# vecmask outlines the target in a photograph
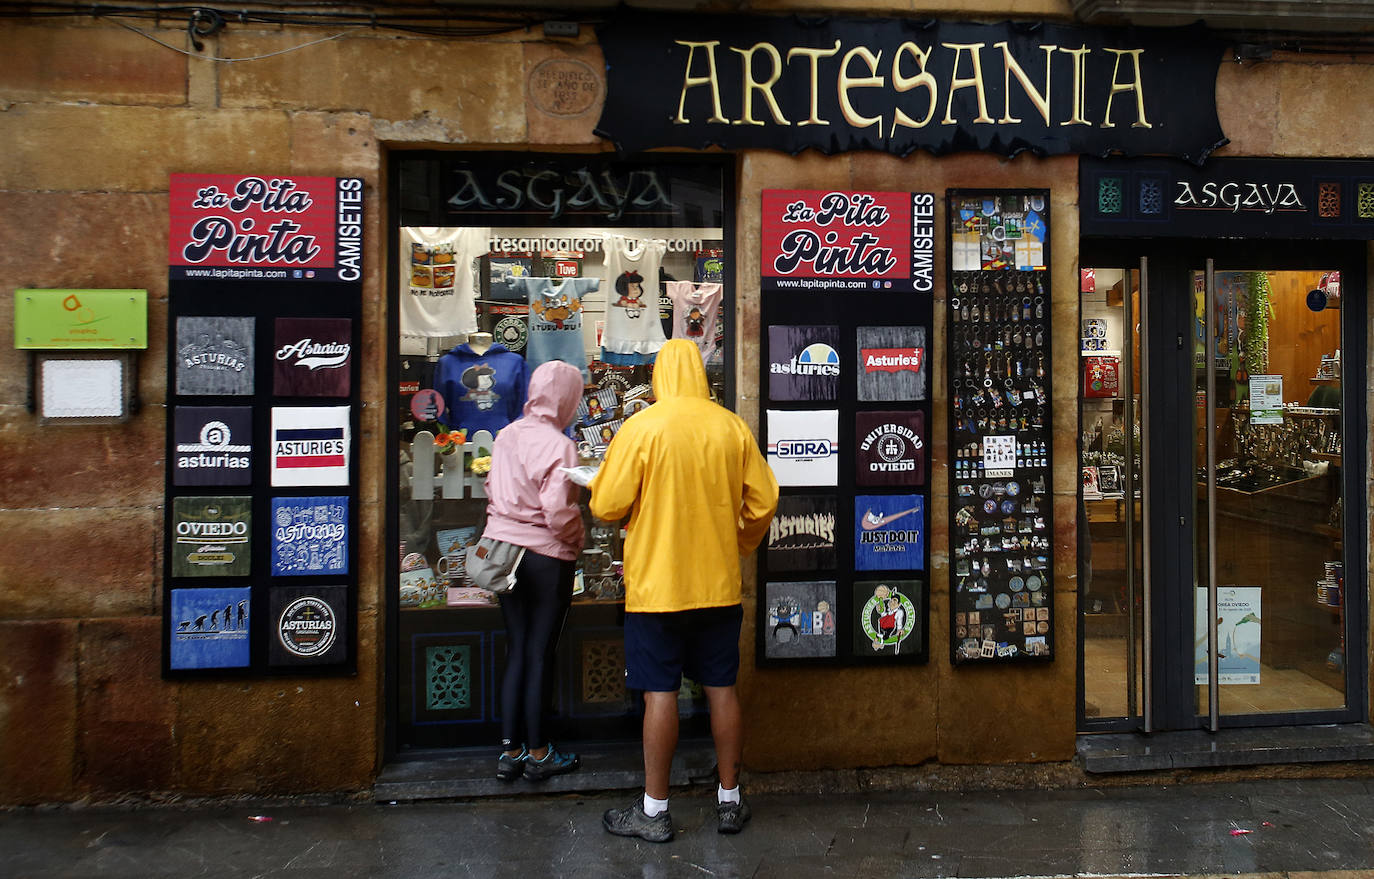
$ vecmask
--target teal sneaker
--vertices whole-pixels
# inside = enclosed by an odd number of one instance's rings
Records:
[[[522,746],[521,752],[513,757],[503,752],[498,758],[496,777],[503,781],[511,781],[519,777],[524,773],[528,756],[528,750]]]
[[[527,755],[524,764],[524,775],[531,780],[538,781],[557,775],[569,772],[578,768],[580,764],[579,757],[575,754],[565,754],[560,752],[550,743],[546,754],[543,759],[536,759],[531,755]]]

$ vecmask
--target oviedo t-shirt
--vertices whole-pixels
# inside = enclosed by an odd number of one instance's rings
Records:
[[[634,354],[647,355],[656,354],[666,341],[658,311],[659,271],[668,242],[661,239],[639,239],[606,233],[603,242],[607,305],[606,325],[601,346],[609,353],[626,355]]]
[[[682,338],[693,342],[701,351],[704,362],[709,362],[716,349],[716,326],[723,293],[723,285],[719,283],[705,283],[695,284],[685,281],[667,281],[667,292],[673,302],[673,338]]]
[[[400,331],[403,336],[431,337],[461,335],[477,331],[473,261],[487,253],[491,229],[486,227],[405,227],[400,230],[400,300]]]
[[[595,278],[578,278],[558,279],[539,277],[512,279],[513,287],[523,290],[529,306],[528,335],[525,351],[528,367],[531,371],[544,362],[559,360],[575,366],[582,371],[584,380],[590,380],[582,331],[582,298],[598,290],[602,281]]]
[[[522,413],[528,387],[527,365],[523,357],[510,351],[500,344],[494,344],[482,354],[477,354],[466,344],[462,344],[440,357],[434,376],[434,386],[444,399],[447,411],[438,419],[451,428],[468,428],[469,438],[478,430],[489,430],[493,436]]]

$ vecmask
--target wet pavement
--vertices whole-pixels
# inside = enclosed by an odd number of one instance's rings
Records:
[[[352,877],[693,877],[1096,877],[1217,876],[1274,879],[1369,879],[1374,876],[1374,778],[1249,781],[1226,783],[1020,791],[847,794],[762,794],[751,798],[755,818],[738,837],[716,834],[713,793],[701,788],[674,793],[670,804],[677,837],[663,846],[610,836],[599,825],[603,810],[629,802],[629,793],[562,794],[415,803],[238,801],[155,806],[24,809],[0,813],[0,876],[6,877]]]

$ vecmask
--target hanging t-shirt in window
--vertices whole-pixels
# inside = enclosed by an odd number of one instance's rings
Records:
[[[473,261],[487,253],[491,229],[483,227],[406,227],[401,229],[400,328],[402,336],[429,337],[463,335],[477,330]]]
[[[468,344],[461,344],[439,358],[435,373],[435,388],[445,400],[445,411],[438,420],[450,428],[468,428],[470,438],[477,430],[489,430],[493,435],[521,414],[526,397],[528,382],[527,366],[524,358],[495,343],[482,354],[475,353]]]
[[[661,239],[638,239],[606,233],[603,245],[607,284],[607,316],[602,345],[607,355],[628,355],[637,363],[650,362],[666,341],[658,311],[659,270],[668,243]],[[628,362],[623,359],[608,356],[608,362]]]
[[[719,283],[707,283],[695,284],[684,281],[667,281],[666,285],[668,294],[673,300],[673,338],[685,338],[695,343],[701,351],[704,362],[709,362],[716,349],[716,326],[723,293],[723,285]]]
[[[528,366],[531,371],[544,362],[560,360],[580,368],[585,382],[590,380],[582,331],[582,299],[599,288],[601,280],[593,278],[574,278],[560,279],[538,277],[513,279],[512,286],[523,291],[529,304],[528,336],[525,350]]]

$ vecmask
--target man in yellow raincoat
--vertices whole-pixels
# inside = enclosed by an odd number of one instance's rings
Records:
[[[759,545],[778,505],[778,485],[746,424],[737,415],[711,401],[700,351],[690,340],[668,341],[657,356],[652,382],[657,403],[629,418],[608,447],[602,467],[591,484],[591,512],[599,519],[614,521],[629,515],[625,550],[627,687],[644,691],[643,743],[646,779],[643,801],[606,812],[602,822],[609,832],[662,843],[674,834],[668,810],[669,771],[678,736],[677,696],[683,672],[702,685],[707,695],[720,779],[717,810],[719,832],[736,834],[751,815],[738,787],[742,742],[742,722],[736,688],[742,615],[740,561]]]

